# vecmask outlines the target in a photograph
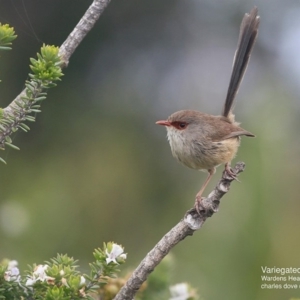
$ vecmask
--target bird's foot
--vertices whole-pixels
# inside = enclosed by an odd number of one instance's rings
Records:
[[[225,167],[224,173],[225,171],[227,175],[238,182],[240,182],[240,181],[237,177],[237,175],[233,170],[229,164],[226,164]]]
[[[202,199],[204,198],[200,195],[196,195],[195,204],[194,203],[194,208],[200,216],[200,212],[202,211],[205,211],[205,209],[202,204]]]

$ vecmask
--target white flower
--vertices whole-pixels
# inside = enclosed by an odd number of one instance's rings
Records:
[[[8,270],[12,270],[11,269],[18,266],[18,262],[15,260],[11,260],[10,262],[9,260],[8,266]]]
[[[15,260],[11,260],[13,261],[9,261],[8,265],[7,270],[4,274],[4,279],[7,281],[19,281],[20,279],[20,273],[18,267],[17,269],[18,262]]]
[[[82,275],[80,281],[79,285],[80,287],[84,285],[86,282],[86,280]]]
[[[66,278],[62,278],[61,281],[64,286],[69,287],[68,282],[67,284],[67,279]]]
[[[124,249],[120,245],[113,243],[112,244],[111,251],[109,252],[106,248],[106,254],[107,258],[106,259],[106,263],[108,264],[111,262],[115,262],[113,263],[119,264],[117,261],[117,259],[125,260],[127,258],[127,254],[124,253]]]
[[[45,273],[46,269],[47,271],[48,265],[39,265],[34,269],[33,276],[37,279],[35,280],[39,280],[43,282],[44,281],[47,279],[46,272]]]
[[[30,277],[29,277],[26,282],[25,285],[27,286],[31,286],[37,281],[35,280]]]
[[[181,284],[177,284],[170,287],[171,298],[168,300],[186,300],[191,296],[189,292],[189,288],[188,284],[184,283],[179,283]]]
[[[47,282],[53,280],[53,278],[46,275],[46,271],[48,267],[48,265],[39,265],[37,266],[36,266],[32,275],[33,276],[28,277],[27,281],[26,282],[26,286],[30,286],[34,284],[35,282],[40,281],[42,282],[47,281]]]

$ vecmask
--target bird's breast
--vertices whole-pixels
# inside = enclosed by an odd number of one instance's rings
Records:
[[[206,139],[186,139],[184,131],[177,131],[172,128],[168,129],[168,138],[173,156],[180,162],[186,166],[190,168],[199,170],[204,169],[208,170],[213,168],[217,166],[231,161],[235,156],[239,146],[240,142],[239,137],[236,137],[217,142],[210,141]]]

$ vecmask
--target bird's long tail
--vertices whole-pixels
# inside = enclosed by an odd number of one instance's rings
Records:
[[[254,7],[249,14],[247,12],[243,19],[240,27],[240,31],[238,43],[234,58],[233,65],[232,73],[230,81],[222,115],[229,118],[233,107],[234,100],[237,93],[247,67],[250,57],[251,52],[255,43],[258,32],[259,23],[260,21],[259,16],[257,16],[258,11],[257,7]]]

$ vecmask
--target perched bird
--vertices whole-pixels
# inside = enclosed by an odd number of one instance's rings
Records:
[[[240,136],[245,136],[254,137],[254,135],[239,126],[232,112],[234,100],[248,64],[251,52],[256,41],[260,19],[258,15],[258,10],[255,6],[249,14],[245,14],[240,27],[240,31],[237,48],[234,58],[232,73],[224,106],[223,111],[221,116],[215,116],[192,110],[182,110],[174,113],[165,120],[156,122],[156,124],[165,126],[167,130],[167,135],[173,156],[184,165],[190,168],[198,170],[207,170],[209,174],[200,190],[196,195],[195,208],[200,215],[201,197],[207,185],[220,164],[225,164],[225,170],[232,178],[236,179],[235,173],[231,169],[230,164],[237,152],[240,142]]]

